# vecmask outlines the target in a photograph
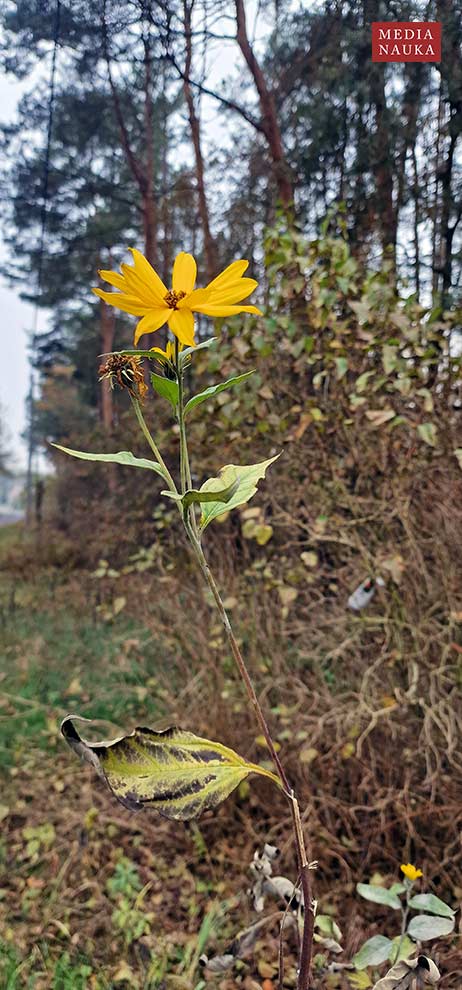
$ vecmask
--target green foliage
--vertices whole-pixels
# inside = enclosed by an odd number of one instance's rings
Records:
[[[184,413],[186,418],[189,412],[190,412],[198,405],[206,401],[210,398],[226,390],[233,388],[238,384],[249,378],[254,372],[250,371],[232,378],[224,382],[209,387],[202,392],[189,399],[185,405]]]
[[[113,463],[125,466],[132,466],[152,470],[163,477],[164,475],[162,468],[158,463],[145,458],[137,458],[129,451],[121,451],[113,454],[99,453],[91,453],[73,450],[58,444],[51,444],[55,447],[65,453],[82,460],[97,462]]]
[[[233,493],[226,503],[227,511],[247,503],[257,492],[257,482],[265,477],[267,468],[278,458],[279,454],[258,464],[242,466],[230,464],[222,468],[218,477],[209,479],[201,486],[201,493],[216,494],[230,486],[235,486]],[[200,524],[202,531],[216,518],[223,513],[223,502],[218,498],[217,501],[208,501],[203,504]]]

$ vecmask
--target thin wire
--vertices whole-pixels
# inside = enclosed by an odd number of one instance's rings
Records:
[[[29,522],[31,518],[33,463],[35,450],[34,437],[34,393],[35,389],[34,358],[38,336],[38,317],[40,300],[42,288],[43,261],[49,194],[49,178],[51,142],[54,110],[56,65],[60,23],[61,5],[60,0],[56,0],[52,59],[50,79],[47,132],[45,150],[42,202],[40,218],[40,233],[37,278],[37,298],[35,306],[31,342],[31,359],[29,389],[27,400],[29,416],[28,429],[29,429],[26,486],[26,517]]]

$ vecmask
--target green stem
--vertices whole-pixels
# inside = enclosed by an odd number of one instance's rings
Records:
[[[175,361],[179,392],[177,415],[180,433],[180,469],[182,492],[183,495],[186,490],[192,488],[192,482],[186,432],[184,414],[183,368],[181,366],[179,359],[179,347],[177,338],[175,338]],[[199,539],[199,535],[194,507],[192,504],[187,513],[189,521],[196,538]]]
[[[141,410],[139,400],[130,394],[131,401],[139,424],[142,432],[164,473],[164,476],[170,490],[176,494],[178,494],[176,486],[174,481],[148,428]]]

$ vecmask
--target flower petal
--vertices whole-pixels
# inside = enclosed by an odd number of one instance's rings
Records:
[[[187,308],[191,310],[195,310],[197,305],[200,305],[205,303],[212,298],[209,289],[195,289],[184,298],[178,301],[177,305],[177,309],[180,310],[184,308]]]
[[[143,305],[137,297],[123,293],[118,293],[102,290],[98,288],[93,288],[94,294],[105,301],[109,305],[116,307],[125,312],[135,315],[140,316],[146,313],[147,308],[146,304]]]
[[[168,290],[157,273],[144,256],[137,249],[129,248],[134,260],[135,272],[151,291],[155,294],[159,301],[163,302]]]
[[[172,275],[172,287],[174,292],[180,292],[191,293],[194,287],[197,271],[197,266],[195,260],[192,255],[181,251],[177,256],[174,263]]]
[[[262,315],[262,313],[257,307],[250,305],[243,306],[239,305],[205,303],[206,304],[195,307],[195,311],[213,317],[219,317],[236,315],[240,313],[250,313],[258,315]]]
[[[150,333],[155,331],[161,327],[168,320],[169,310],[166,306],[162,308],[150,310],[139,322],[135,330],[134,341],[135,347],[143,333]]]
[[[249,278],[242,278],[232,284],[228,285],[218,290],[211,289],[210,302],[214,304],[229,303],[233,304],[240,301],[248,296],[257,287],[258,283],[256,280]]]
[[[194,320],[193,313],[188,309],[181,309],[183,310],[170,311],[171,314],[168,319],[168,323],[171,330],[181,343],[187,346],[195,346],[194,335]]]
[[[123,275],[113,272],[109,270],[98,270],[99,276],[105,281],[117,288],[121,289],[122,291],[127,288],[125,280]]]
[[[247,260],[239,260],[232,263],[225,269],[213,280],[208,284],[206,288],[211,289],[222,288],[229,282],[234,282],[241,277],[248,267],[249,263]]]

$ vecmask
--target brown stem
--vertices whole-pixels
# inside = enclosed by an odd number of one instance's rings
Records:
[[[185,527],[206,582],[212,594],[223,624],[233,656],[241,676],[272,759],[290,804],[297,855],[297,862],[304,898],[304,920],[298,981],[298,990],[309,990],[314,919],[309,864],[307,859],[298,802],[290,786],[284,769],[275,748],[270,731],[233,631],[219,591],[204,554],[199,540],[193,531],[189,523],[185,521]]]

